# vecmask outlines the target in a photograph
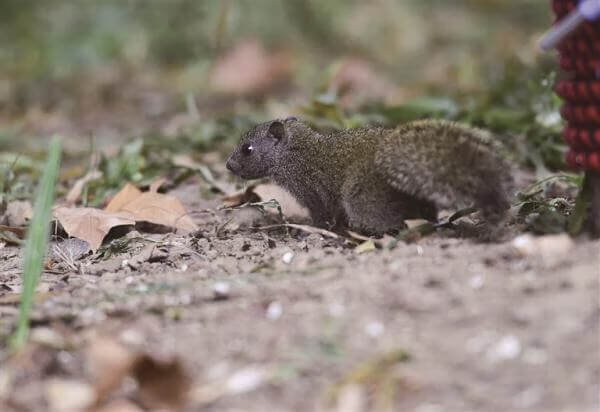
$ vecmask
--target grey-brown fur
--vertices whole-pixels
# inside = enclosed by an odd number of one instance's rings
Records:
[[[292,193],[309,211],[315,225],[323,227],[348,227],[365,233],[378,234],[403,228],[405,219],[420,218],[436,221],[438,207],[462,207],[472,205],[478,206],[489,220],[498,220],[509,206],[507,193],[511,180],[507,164],[498,153],[494,141],[486,132],[448,121],[431,120],[415,121],[394,129],[375,128],[371,127],[345,130],[328,135],[321,134],[294,118],[260,124],[245,134],[227,162],[227,167],[236,174],[247,179],[269,177]]]

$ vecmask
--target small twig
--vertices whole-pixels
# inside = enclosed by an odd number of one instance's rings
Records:
[[[341,238],[340,236],[333,232],[323,229],[307,225],[294,224],[288,223],[284,223],[282,224],[270,225],[266,226],[256,227],[253,229],[266,230],[284,227],[297,229],[308,233],[315,234],[319,234],[323,236],[328,237],[335,239]]]

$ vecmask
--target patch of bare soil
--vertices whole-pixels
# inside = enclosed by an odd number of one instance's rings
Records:
[[[120,248],[72,259],[63,257],[45,270],[37,294],[29,356],[10,357],[5,343],[0,348],[0,411],[66,410],[68,405],[90,405],[101,396],[96,410],[138,410],[154,403],[147,397],[160,392],[160,376],[174,376],[164,393],[185,392],[184,410],[201,411],[341,411],[396,410],[422,412],[447,411],[597,411],[600,376],[599,308],[600,242],[581,239],[572,244],[551,237],[546,245],[525,240],[485,244],[437,233],[414,243],[360,253],[343,241],[291,229],[251,229],[251,224],[265,225],[266,219],[255,211],[212,212],[218,203],[200,200],[196,186],[187,185],[187,208],[196,211],[194,219],[201,229],[192,235],[129,233]],[[20,273],[20,250],[6,245],[0,251],[0,335],[4,342],[16,324]],[[111,394],[99,393],[97,376],[91,371],[89,349],[104,338],[107,362],[130,365],[129,378],[117,379]],[[109,355],[116,344],[150,356],[141,360]],[[166,406],[174,411],[182,405],[176,402]],[[143,378],[147,372],[158,380]]]

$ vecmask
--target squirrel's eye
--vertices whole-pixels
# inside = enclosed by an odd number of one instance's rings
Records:
[[[248,155],[252,153],[254,149],[252,145],[246,144],[244,144],[241,149],[241,150],[244,155]]]

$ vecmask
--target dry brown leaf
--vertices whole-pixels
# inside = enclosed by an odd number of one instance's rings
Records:
[[[16,227],[10,226],[0,225],[0,232],[8,232],[14,234],[19,239],[24,239],[26,235],[27,229],[26,227]],[[6,240],[8,239],[4,239],[2,240]]]
[[[181,410],[184,406],[187,400],[191,382],[183,367],[177,359],[164,361],[156,359],[148,355],[140,356],[133,368],[132,374],[138,383],[138,395],[141,403],[151,410],[163,409],[172,410]]]
[[[258,40],[249,39],[241,42],[229,51],[225,55],[218,59],[210,75],[210,84],[215,91],[230,95],[259,95],[284,83],[290,77],[291,63],[289,56],[282,53],[270,54]]]
[[[142,193],[138,188],[128,182],[113,198],[105,208],[104,210],[108,212],[116,212],[121,210],[121,207],[125,205],[141,195]]]
[[[143,221],[165,226],[176,228],[185,232],[197,231],[198,227],[187,213],[179,200],[172,196],[164,194],[148,192],[145,192],[119,209],[122,211],[132,213],[136,221]]]
[[[224,207],[236,207],[241,205],[245,203],[254,202],[260,202],[261,200],[259,196],[254,192],[254,188],[258,185],[251,185],[246,188],[222,197],[221,198]]]
[[[143,410],[138,406],[130,401],[123,399],[119,399],[110,402],[102,407],[92,409],[93,412],[143,412]]]
[[[142,192],[134,186],[128,183],[111,201],[105,209],[107,211],[118,212],[127,212],[132,214],[137,223],[142,221],[160,225],[172,227],[187,232],[195,231],[199,228],[188,215],[180,201],[176,198],[170,195],[162,194],[156,192],[164,182],[164,179],[159,179],[152,183],[149,192]]]
[[[121,385],[125,376],[130,376],[137,380],[137,397],[144,406],[151,410],[168,410],[173,411],[182,409],[187,399],[190,382],[189,378],[180,362],[176,360],[158,360],[148,354],[139,353],[129,349],[115,340],[107,337],[95,337],[87,352],[87,363],[90,370],[97,398],[98,409]],[[113,411],[108,405],[98,410],[107,411]],[[126,408],[115,410],[131,410]]]
[[[351,108],[363,105],[370,102],[378,102],[397,103],[406,97],[403,92],[392,80],[376,70],[374,66],[367,60],[355,57],[344,58],[340,63],[339,66],[329,85],[330,89],[336,91],[341,105],[346,108]]]
[[[6,212],[5,215],[8,226],[16,227],[29,225],[28,224],[33,215],[33,209],[31,203],[28,201],[12,201],[7,204]]]
[[[87,350],[86,356],[87,362],[92,378],[97,396],[98,403],[104,402],[114,390],[120,387],[123,379],[130,374],[132,368],[138,356],[112,338],[98,337],[93,340]]]
[[[88,208],[81,208],[59,207],[54,210],[54,216],[62,226],[69,236],[78,238],[87,241],[94,252],[100,247],[104,238],[113,227],[136,224],[133,218],[129,213],[120,212],[116,213],[107,212],[100,209]]]

